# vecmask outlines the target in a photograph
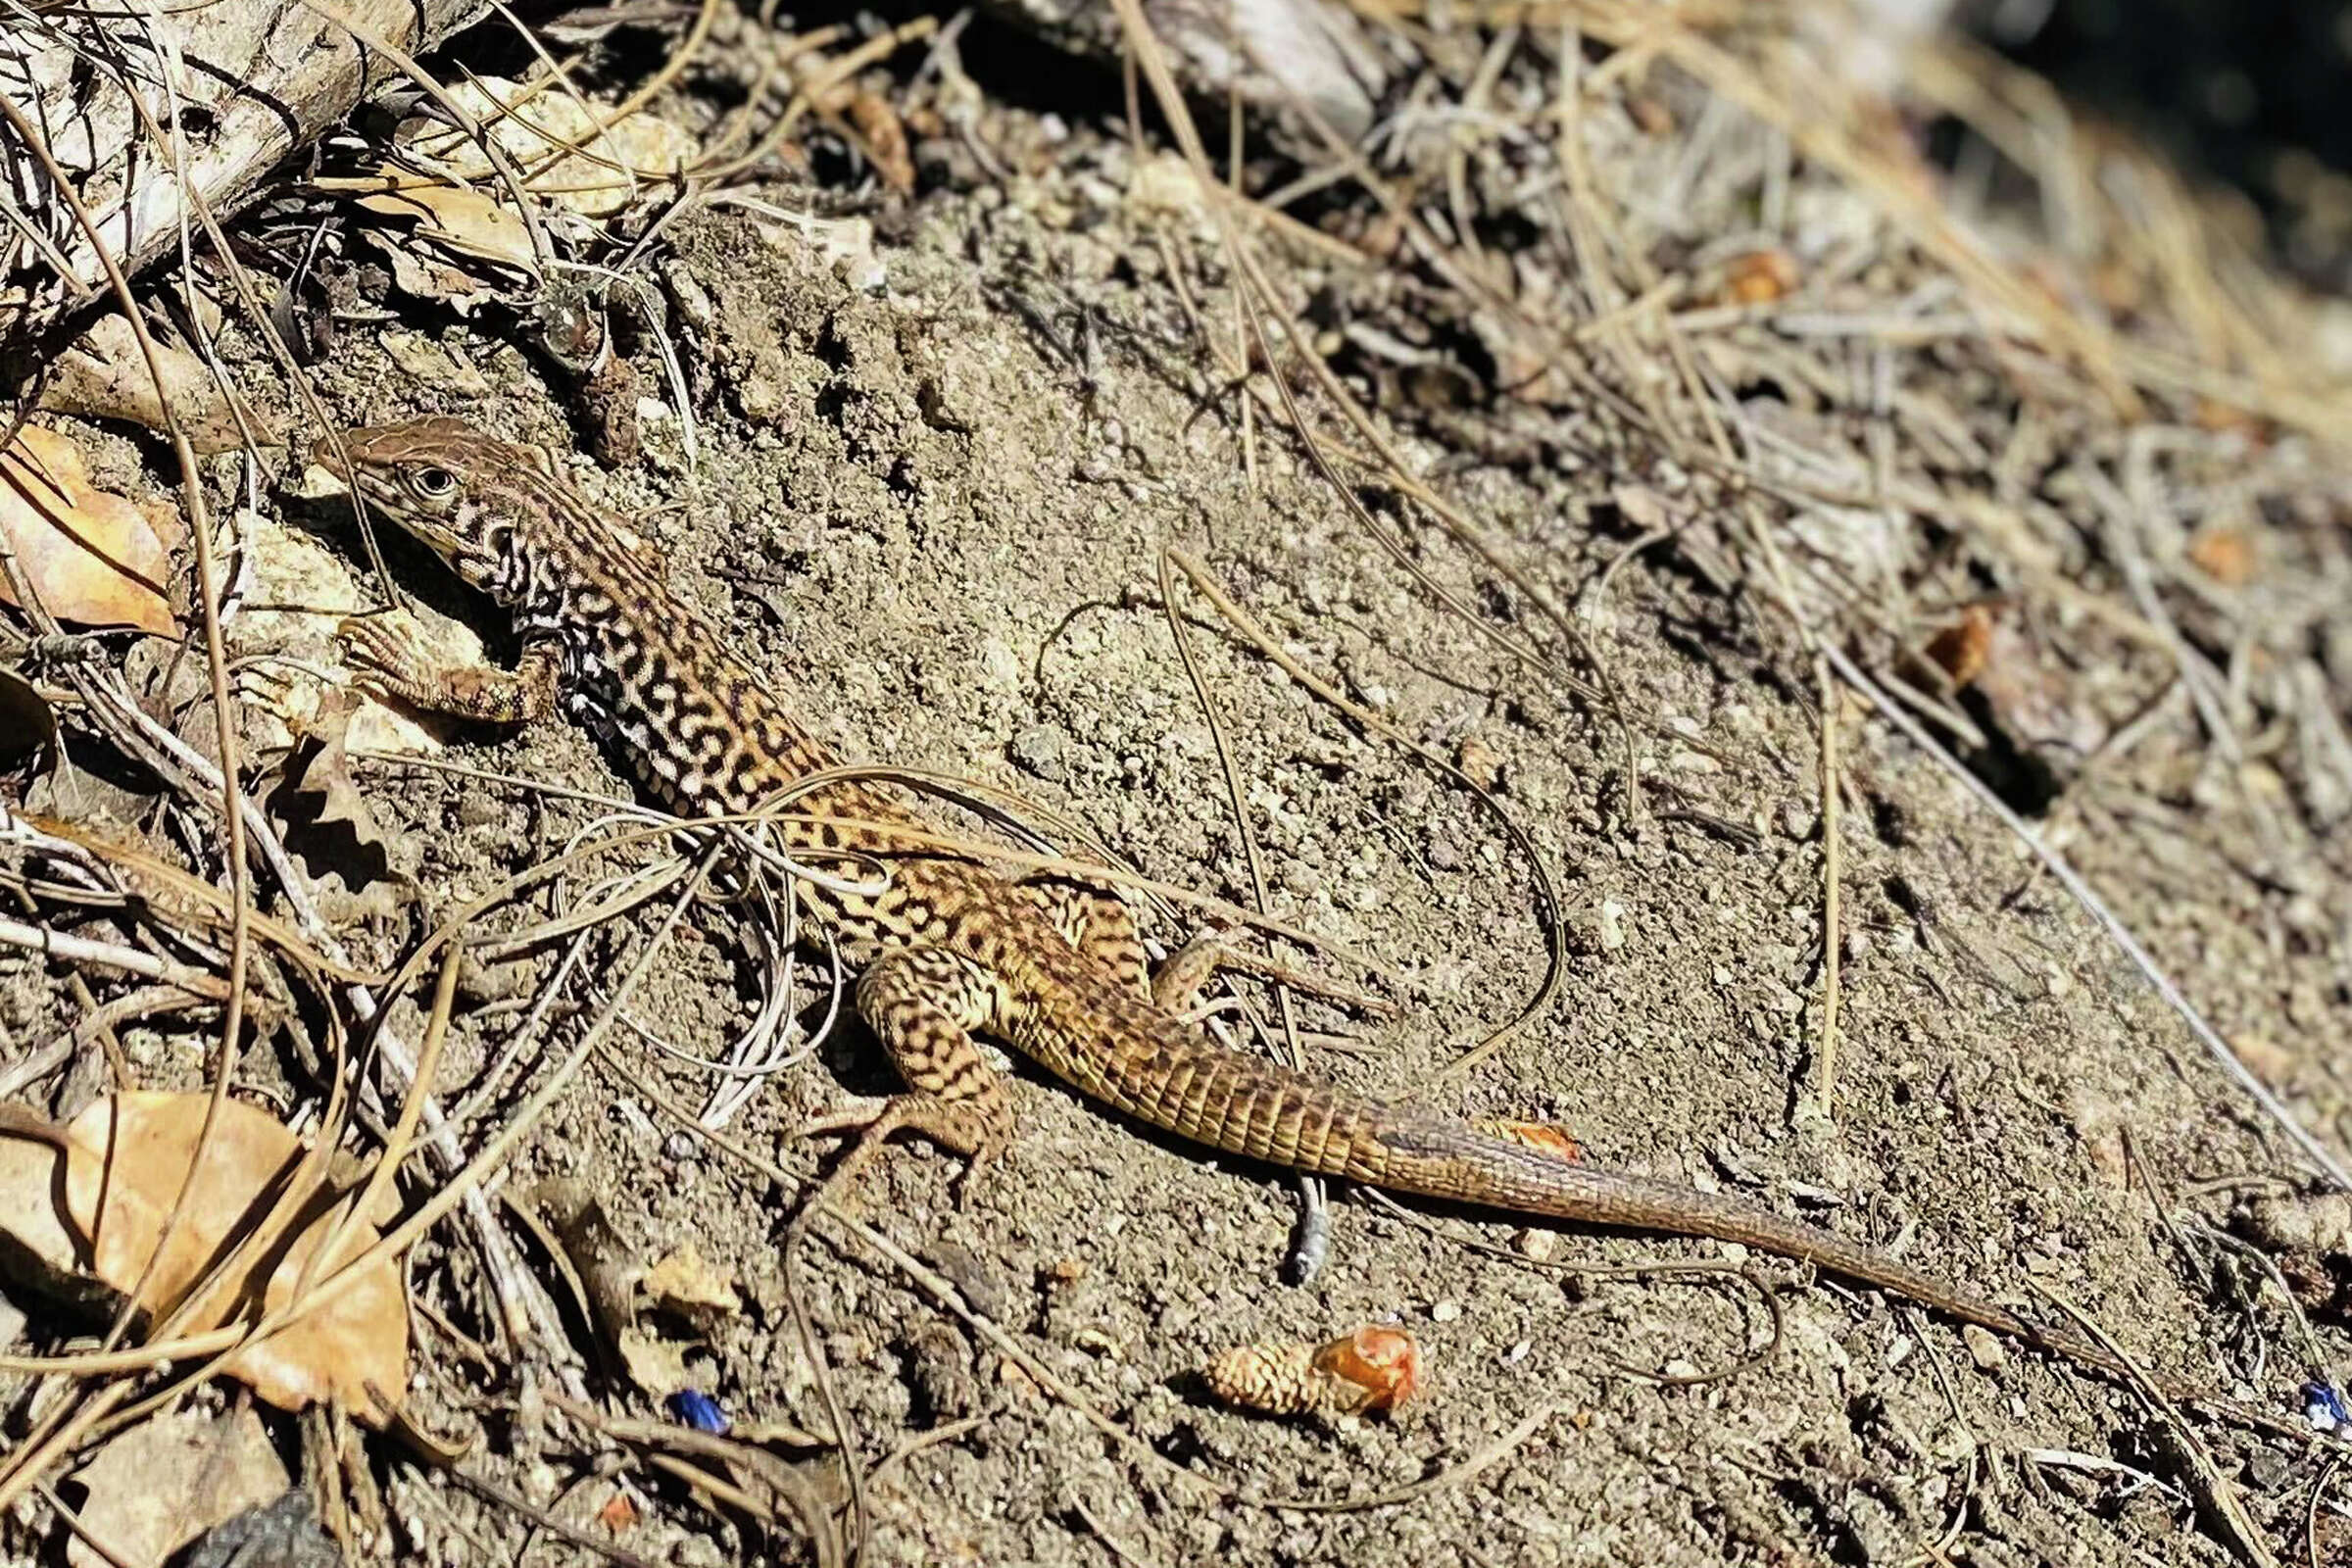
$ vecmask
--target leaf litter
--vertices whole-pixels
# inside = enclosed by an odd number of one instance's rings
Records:
[[[159,635],[172,635],[174,623],[168,596],[172,557],[185,535],[176,513],[160,507],[152,512],[92,484],[80,450],[66,436],[28,423],[0,454],[0,537],[37,602],[59,620],[87,627],[133,627]],[[0,573],[0,604],[20,605],[17,589],[6,573]]]
[[[341,1237],[317,1277],[360,1254],[381,1238],[381,1231],[367,1219],[347,1219],[345,1196],[330,1184],[290,1216],[277,1214],[277,1204],[305,1151],[292,1131],[267,1112],[235,1100],[222,1101],[177,1225],[157,1253],[204,1127],[209,1096],[136,1090],[94,1102],[59,1130],[64,1153],[64,1205],[96,1276],[158,1315],[195,1297],[179,1329],[191,1335],[288,1305],[320,1244],[340,1227]],[[380,1420],[406,1392],[409,1336],[406,1295],[397,1259],[369,1264],[349,1288],[268,1339],[234,1351],[219,1370],[250,1386],[265,1401],[291,1411],[329,1398]],[[282,1228],[267,1245],[239,1254],[228,1273],[213,1278],[215,1268],[265,1221]]]
[[[67,1542],[66,1560],[74,1568],[111,1568],[116,1562],[159,1563],[230,1518],[272,1501],[285,1493],[291,1480],[259,1415],[247,1405],[214,1416],[191,1410],[164,1411],[112,1439],[66,1481],[87,1493],[79,1520],[90,1538],[106,1547],[107,1556],[78,1537]]]

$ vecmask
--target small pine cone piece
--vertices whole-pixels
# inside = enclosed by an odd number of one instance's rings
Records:
[[[1203,1380],[1214,1396],[1234,1407],[1279,1416],[1338,1416],[1393,1411],[1417,1393],[1423,1380],[1420,1348],[1410,1335],[1394,1327],[1370,1325],[1319,1346],[1301,1342],[1261,1344],[1229,1350],[1213,1358],[1203,1370]]]

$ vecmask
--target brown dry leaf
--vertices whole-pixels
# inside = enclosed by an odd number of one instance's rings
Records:
[[[388,918],[398,911],[400,877],[392,861],[390,843],[349,773],[348,732],[356,702],[347,692],[325,697],[310,729],[282,761],[279,781],[265,803],[270,814],[282,825],[284,844],[321,885],[322,908],[331,920],[346,924],[370,916]]]
[[[497,298],[497,288],[439,259],[428,247],[412,243],[409,234],[372,228],[362,231],[361,238],[383,258],[390,269],[395,289],[413,298],[444,305],[461,317],[468,316],[485,301]]]
[[[289,1486],[289,1475],[258,1414],[248,1407],[215,1418],[187,1410],[163,1413],[116,1437],[69,1478],[87,1490],[80,1517],[92,1536],[117,1556],[103,1557],[78,1537],[68,1541],[65,1560],[74,1568],[107,1568],[113,1560],[156,1564],[232,1516],[279,1497]]]
[[[1923,650],[1923,657],[1943,670],[1955,688],[1964,688],[1975,682],[1989,662],[1993,625],[1989,611],[1982,605],[1971,605],[1963,611],[1959,619],[1936,634]]]
[[[675,1310],[710,1310],[730,1314],[741,1310],[741,1300],[729,1278],[710,1268],[691,1243],[656,1262],[643,1276],[640,1287],[657,1305]]]
[[[64,1227],[56,1198],[61,1154],[54,1146],[28,1137],[0,1132],[0,1273],[13,1280],[28,1279],[37,1287],[79,1271],[79,1250],[74,1236]]]
[[[684,1362],[688,1345],[664,1339],[640,1328],[628,1328],[616,1335],[615,1348],[630,1380],[649,1396],[660,1397],[695,1386]]]
[[[610,217],[677,175],[699,153],[691,134],[647,110],[639,110],[609,124],[610,108],[584,102],[567,92],[488,75],[452,85],[450,96],[488,129],[489,138],[518,171],[526,187],[584,217]],[[404,122],[395,131],[395,145],[413,159],[429,160],[460,178],[486,181],[497,178],[491,163],[470,134],[440,116],[417,116]]]
[[[1796,261],[1786,252],[1774,248],[1749,252],[1732,259],[1726,266],[1720,296],[1725,303],[1739,305],[1758,305],[1776,302],[1794,292],[1802,278]]]
[[[152,1310],[174,1303],[252,1225],[268,1220],[283,1229],[238,1272],[209,1290],[185,1328],[199,1332],[250,1313],[256,1296],[268,1311],[287,1303],[302,1271],[345,1207],[317,1194],[289,1222],[270,1211],[303,1152],[293,1133],[266,1112],[233,1100],[224,1102],[191,1188],[184,1215],[138,1300]],[[90,1247],[95,1272],[120,1291],[130,1292],[146,1266],[193,1160],[208,1102],[202,1094],[134,1092],[95,1102],[66,1126],[68,1211]],[[221,1367],[273,1405],[292,1411],[332,1396],[371,1422],[383,1419],[379,1398],[397,1403],[406,1390],[408,1348],[407,1305],[398,1261],[374,1264],[339,1296],[272,1337],[236,1353]],[[330,1263],[343,1264],[379,1240],[377,1227],[361,1219],[350,1224]]]
[[[876,172],[888,188],[900,195],[911,195],[917,178],[908,147],[906,127],[890,102],[879,94],[861,90],[849,98],[846,117],[862,139]]]
[[[1629,117],[1642,133],[1653,138],[1662,137],[1678,129],[1678,121],[1673,111],[1661,100],[1645,95],[1633,95],[1626,100],[1625,109]]]
[[[171,556],[181,534],[174,518],[153,517],[125,498],[92,487],[79,450],[67,437],[27,424],[0,457],[0,536],[37,598],[58,619],[91,627],[132,626],[160,636],[172,635],[175,628],[164,588],[171,573]],[[6,575],[0,575],[0,602],[18,604]]]
[[[484,192],[452,185],[410,185],[403,188],[381,190],[358,198],[360,207],[378,214],[415,221],[415,236],[462,259],[487,261],[536,277],[538,268],[527,229],[521,219]]]
[[[1481,789],[1493,791],[1500,781],[1504,760],[1500,753],[1478,735],[1463,736],[1458,748],[1456,764],[1462,773]]]
[[[2200,428],[2218,433],[2237,433],[2254,443],[2267,445],[2273,433],[2271,427],[2258,416],[2243,409],[2207,397],[2198,397],[2191,416]]]
[[[2232,587],[2243,586],[2255,576],[2259,563],[2255,540],[2246,528],[2232,524],[2221,524],[2202,530],[2189,544],[2186,553],[2191,562],[2216,582]]]

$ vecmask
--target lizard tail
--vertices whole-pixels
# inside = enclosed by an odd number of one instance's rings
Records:
[[[2002,1307],[1981,1291],[1928,1272],[1828,1229],[1781,1214],[1750,1200],[1653,1177],[1593,1166],[1499,1139],[1443,1119],[1401,1115],[1382,1118],[1371,1134],[1385,1154],[1377,1174],[1363,1173],[1378,1186],[1433,1198],[1603,1227],[1711,1238],[1752,1247],[1812,1264],[1828,1273],[1896,1294],[1948,1315],[2123,1379],[2131,1371],[2101,1347],[2076,1334],[2033,1323]]]

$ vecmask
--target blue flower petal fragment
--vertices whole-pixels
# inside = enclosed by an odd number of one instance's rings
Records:
[[[664,1401],[664,1408],[671,1417],[682,1424],[707,1435],[723,1436],[732,1424],[714,1399],[699,1391],[681,1390],[668,1396]]]
[[[2333,1432],[2352,1429],[2352,1411],[2348,1411],[2342,1393],[2329,1383],[2314,1381],[2304,1385],[2305,1418],[2315,1431]]]

